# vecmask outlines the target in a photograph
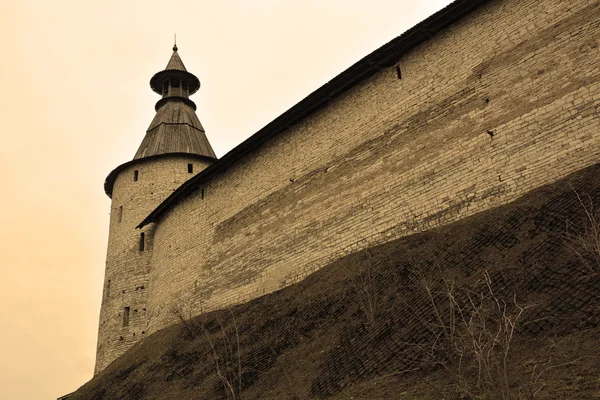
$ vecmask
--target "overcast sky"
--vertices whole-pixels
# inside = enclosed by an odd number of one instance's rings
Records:
[[[103,180],[112,169],[132,158],[154,114],[154,105],[158,98],[149,88],[150,77],[167,65],[176,31],[179,53],[188,70],[198,76],[203,86],[192,98],[198,106],[197,112],[215,152],[219,157],[346,68],[444,6],[451,0],[397,0],[393,1],[303,0],[207,1],[105,0],[96,2],[68,0],[6,0],[0,2],[0,175],[1,181],[0,278],[0,399],[51,399],[73,391],[92,377],[108,232],[109,199],[103,192]]]

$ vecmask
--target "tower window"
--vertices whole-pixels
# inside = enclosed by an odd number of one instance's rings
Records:
[[[134,174],[133,179],[134,181],[138,181],[139,176],[139,172],[138,170],[134,170]]]
[[[123,317],[123,327],[125,327],[129,326],[129,319],[130,311],[130,307],[126,307],[124,308]]]
[[[193,164],[189,163],[187,164],[188,172],[189,173],[193,173]]]
[[[118,217],[118,222],[121,223],[122,221],[123,212],[123,208],[122,204],[119,208]]]
[[[110,278],[107,282],[106,287],[105,297],[107,300],[110,295],[110,289],[111,281]]]
[[[395,70],[397,75],[397,79],[399,80],[402,79],[402,75],[401,70],[399,65],[396,65]]]
[[[144,251],[145,247],[145,233],[143,232],[141,233],[140,233],[139,250],[140,251]]]

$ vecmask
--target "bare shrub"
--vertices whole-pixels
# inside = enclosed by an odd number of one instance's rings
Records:
[[[596,273],[600,272],[600,209],[596,209],[590,196],[585,193],[581,195],[572,187],[571,188],[577,198],[582,210],[585,214],[585,218],[582,225],[575,224],[567,220],[567,225],[564,233],[559,233],[558,236],[563,242],[580,260],[590,273]]]
[[[414,301],[404,303],[428,330],[430,340],[425,344],[417,344],[421,349],[430,363],[441,366],[449,375],[456,389],[465,397],[471,399],[508,400],[515,399],[512,388],[517,384],[512,380],[516,373],[515,368],[509,361],[514,339],[527,307],[518,303],[515,294],[508,302],[501,298],[494,291],[491,278],[487,271],[471,288],[457,287],[456,280],[445,271],[436,281],[419,269],[413,272],[416,279],[416,288],[420,293],[420,298],[427,302],[428,313],[419,312],[413,305]],[[440,265],[436,260],[433,265],[439,269]]]
[[[580,360],[579,358],[566,362],[558,364],[553,363],[552,357],[548,357],[545,361],[535,361],[529,373],[529,378],[526,383],[519,387],[518,398],[520,400],[535,400],[539,392],[546,386],[542,378],[545,373],[553,369],[573,364]]]
[[[211,333],[208,328],[206,320],[202,316],[193,318],[192,319],[191,314],[186,314],[182,307],[176,307],[172,312],[179,321],[190,338],[195,338],[201,334],[203,335],[210,347],[210,358],[213,363],[216,375],[222,384],[226,395],[228,399],[237,400],[242,400],[242,368],[239,332],[236,319],[232,309],[228,309],[233,326],[233,330],[226,328],[222,319],[218,316],[215,317],[220,329],[215,333]]]
[[[193,339],[197,337],[202,331],[201,325],[203,325],[198,318],[194,318],[190,307],[185,307],[180,304],[171,308],[171,313],[177,320],[180,323],[189,339]]]
[[[300,400],[300,396],[299,396],[294,388],[293,382],[291,377],[283,363],[279,360],[279,356],[271,346],[268,346],[271,353],[275,358],[276,362],[282,371],[285,379],[285,384],[287,388],[288,392],[288,396],[293,400]]]
[[[375,325],[378,313],[378,304],[379,300],[377,286],[377,280],[375,270],[375,262],[371,253],[366,249],[348,258],[348,265],[344,271],[356,295],[360,308],[364,313],[367,325],[371,326]]]
[[[234,332],[228,332],[224,327],[221,319],[217,317],[220,328],[220,338],[214,342],[211,339],[211,335],[203,324],[201,326],[208,342],[211,348],[212,357],[216,373],[224,387],[228,397],[234,400],[242,399],[242,369],[239,334],[237,323],[232,310],[228,309],[233,321]]]

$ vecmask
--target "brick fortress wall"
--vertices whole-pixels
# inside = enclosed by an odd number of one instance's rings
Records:
[[[99,325],[97,353],[95,372],[99,372],[133,344],[144,337],[147,332],[148,313],[147,308],[148,276],[153,248],[151,227],[142,230],[136,229],[137,224],[180,185],[195,174],[206,168],[209,164],[196,158],[178,155],[171,155],[165,157],[143,160],[128,166],[119,173],[113,188],[105,278]],[[193,173],[188,173],[188,163],[193,164]],[[142,231],[144,233],[143,250],[140,246]]]
[[[386,68],[346,92],[324,108],[240,160],[226,172],[215,176],[204,188],[180,202],[154,226],[148,295],[149,333],[175,322],[175,308],[192,314],[249,300],[292,284],[344,254],[453,221],[511,201],[534,188],[546,184],[600,160],[600,50],[600,2],[577,0],[495,0],[397,60],[402,79],[395,68]]]

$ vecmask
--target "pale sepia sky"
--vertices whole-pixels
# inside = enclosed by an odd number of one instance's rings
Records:
[[[109,200],[103,192],[103,180],[112,169],[132,158],[154,114],[154,105],[158,98],[149,88],[150,77],[168,64],[175,31],[179,53],[188,70],[198,76],[203,85],[193,99],[199,107],[197,113],[216,152],[219,157],[347,67],[449,3],[451,0],[372,0],[368,1],[324,0],[187,1],[123,0],[85,1],[78,0],[4,0],[0,2],[0,173],[1,183],[0,278],[0,399],[52,399],[74,390],[91,378],[94,364],[97,329],[108,232]]]

